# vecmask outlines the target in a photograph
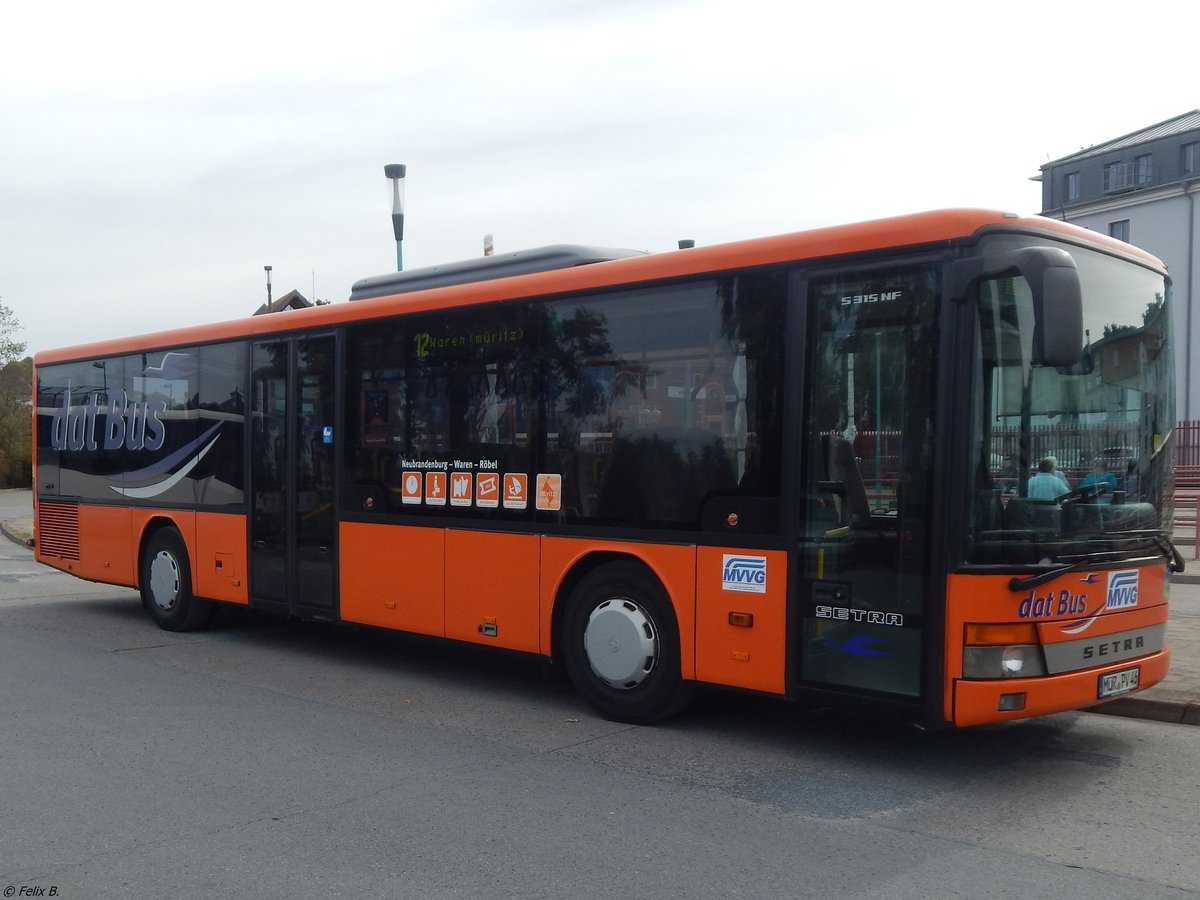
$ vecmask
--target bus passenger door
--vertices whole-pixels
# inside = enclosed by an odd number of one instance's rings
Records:
[[[325,336],[255,343],[251,352],[252,431],[250,472],[253,503],[250,537],[250,591],[252,604],[291,615],[332,617],[336,604],[336,524],[334,512],[334,337]]]
[[[813,277],[808,289],[808,364],[804,390],[808,415],[801,437],[799,674],[800,685],[914,702],[923,700],[925,655],[936,651],[927,632],[930,608],[937,602],[930,574],[930,522],[936,405],[938,265],[904,263]]]

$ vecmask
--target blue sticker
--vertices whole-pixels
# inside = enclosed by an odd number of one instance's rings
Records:
[[[884,650],[882,646],[876,646],[890,643],[887,639],[867,636],[859,634],[854,634],[847,638],[844,643],[839,644],[828,640],[823,642],[823,646],[843,652],[853,656],[866,657],[888,657],[897,655],[895,651]]]

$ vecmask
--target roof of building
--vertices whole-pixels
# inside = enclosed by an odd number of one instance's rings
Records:
[[[296,290],[292,290],[281,296],[270,303],[261,305],[253,315],[257,315],[311,307],[315,305]]]
[[[1200,108],[1092,147],[1083,149],[1075,153],[1047,163],[1040,167],[1044,170],[1061,164],[1080,160],[1144,144],[1156,140],[1192,131],[1200,131]]]

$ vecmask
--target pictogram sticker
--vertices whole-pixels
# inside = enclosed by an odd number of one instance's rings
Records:
[[[507,509],[527,509],[528,475],[516,473],[505,473],[503,487],[503,506]]]
[[[405,471],[402,475],[401,491],[403,504],[420,504],[422,501],[422,493],[421,489],[422,481],[421,474],[417,472]]]
[[[438,471],[428,471],[425,476],[425,504],[435,506],[445,506],[447,501],[447,473]]]
[[[468,507],[472,505],[472,474],[468,472],[452,472],[449,477],[450,497],[450,505],[458,507]]]
[[[562,474],[537,474],[536,485],[535,506],[539,510],[557,511],[561,509],[562,491]]]
[[[476,491],[475,498],[477,506],[483,508],[495,508],[499,506],[500,484],[500,476],[495,473],[480,473],[476,480]]]

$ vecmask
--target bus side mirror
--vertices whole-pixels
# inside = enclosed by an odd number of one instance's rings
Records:
[[[1024,277],[1031,291],[1034,316],[1033,352],[1034,362],[1053,367],[1070,367],[1080,362],[1083,347],[1082,290],[1077,268],[1073,258],[1063,249],[1043,246],[1027,248],[961,260],[954,264],[954,299],[965,300],[971,289],[981,280],[1017,276]]]

